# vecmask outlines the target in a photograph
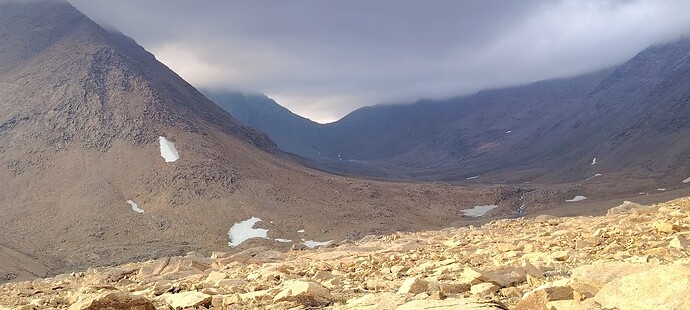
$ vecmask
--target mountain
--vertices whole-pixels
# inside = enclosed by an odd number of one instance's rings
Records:
[[[486,183],[573,182],[598,174],[624,174],[638,178],[661,179],[676,183],[690,173],[690,166],[686,165],[690,150],[688,124],[690,117],[690,76],[690,39],[675,42],[651,46],[620,66],[574,77],[536,82],[528,85],[481,91],[475,94],[443,100],[424,100],[408,105],[389,105],[366,107],[353,112],[336,122],[318,127],[320,139],[313,139],[313,128],[308,132],[282,130],[281,125],[296,117],[290,114],[272,115],[258,127],[251,113],[245,113],[240,120],[250,126],[255,126],[283,145],[288,145],[297,155],[312,158],[301,162],[320,169],[348,174],[380,176],[384,165],[387,174],[392,176],[394,170],[411,179],[450,181],[462,181],[478,175]],[[293,137],[274,136],[273,132],[288,132],[305,138],[296,142]],[[309,142],[310,152],[302,152],[293,143]],[[316,150],[322,157],[314,157],[311,150]],[[255,109],[246,105],[241,110]],[[595,157],[598,163],[591,165]]]
[[[201,90],[204,95],[232,115],[240,122],[268,135],[278,146],[282,150],[289,153],[299,154],[311,158],[326,158],[319,153],[314,144],[318,140],[324,126],[308,119],[295,114],[266,96],[259,94],[250,94],[239,92],[223,92],[207,90]]]
[[[253,239],[247,242],[285,249],[308,240],[323,241],[361,237],[367,234],[442,227],[476,221],[461,212],[478,204],[499,205],[486,215],[516,213],[520,190],[507,186],[468,188],[439,184],[377,182],[340,177],[305,168],[279,150],[267,136],[241,124],[128,37],[105,30],[64,1],[0,1],[0,180],[0,260],[16,260],[1,269],[3,281],[37,276],[91,266],[181,254],[194,250],[205,252],[229,250],[230,230],[236,223],[256,217],[262,220],[255,226],[268,230],[266,239]],[[293,239],[285,244],[274,239]]]

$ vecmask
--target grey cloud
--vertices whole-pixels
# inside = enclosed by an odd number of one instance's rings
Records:
[[[656,0],[468,1],[436,0],[429,1],[383,0],[318,1],[314,0],[272,1],[90,0],[72,0],[74,5],[101,24],[109,25],[131,36],[196,86],[217,89],[241,89],[266,93],[295,112],[320,121],[334,120],[360,106],[381,103],[414,101],[419,98],[441,98],[469,93],[485,88],[527,83],[541,79],[578,74],[621,63],[648,45],[677,38],[690,30],[690,20],[685,16],[690,10],[690,2],[682,0]]]

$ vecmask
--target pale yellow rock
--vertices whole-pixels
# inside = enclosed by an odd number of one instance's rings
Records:
[[[223,272],[217,271],[211,271],[208,276],[205,280],[205,282],[214,283],[214,284],[218,282],[227,278],[227,274]]]
[[[652,207],[644,205],[643,205],[628,201],[624,201],[624,203],[616,207],[609,209],[606,215],[611,216],[623,214],[627,214],[635,212],[645,211],[650,209]]]
[[[554,260],[559,261],[566,261],[570,258],[571,254],[569,251],[555,251],[551,256]]]
[[[302,280],[290,280],[282,284],[282,289],[273,299],[274,302],[291,301],[299,303],[306,306],[321,306],[329,304],[332,298],[330,291],[326,287],[314,282]]]
[[[580,303],[573,300],[560,300],[556,301],[551,301],[546,303],[546,307],[545,308],[549,310],[585,310],[586,308]]]
[[[454,310],[452,309],[461,310],[501,310],[506,309],[500,305],[493,302],[467,298],[461,299],[455,299],[449,298],[444,300],[415,300],[404,304],[395,309],[400,310],[421,310],[430,309],[439,310],[443,309]]]
[[[665,233],[672,233],[679,230],[678,226],[668,222],[656,222],[653,224],[657,231]]]
[[[569,300],[573,300],[574,294],[573,288],[569,286],[570,282],[567,278],[561,280],[544,284],[525,294],[517,304],[515,310],[547,310],[550,308],[546,305],[551,301]]]
[[[478,283],[480,284],[473,285],[471,286],[470,291],[473,295],[481,297],[484,297],[491,296],[498,292],[499,288],[499,287],[492,283]]]
[[[572,271],[571,280],[571,287],[582,294],[587,297],[592,297],[606,284],[618,278],[631,274],[649,270],[654,267],[648,264],[637,264],[625,262],[605,262],[591,265],[587,265],[576,268]]]
[[[417,294],[422,293],[427,291],[428,287],[428,282],[424,280],[417,277],[412,277],[406,279],[402,284],[398,290],[398,294]]]
[[[212,299],[213,298],[209,295],[193,291],[195,292],[182,292],[173,294],[169,293],[161,295],[160,298],[171,307],[174,309],[183,308],[205,306],[209,305]]]
[[[674,248],[681,249],[685,249],[689,247],[690,247],[690,240],[688,240],[685,236],[681,235],[674,237],[671,241],[669,245]]]
[[[518,297],[516,298],[521,298],[522,296],[522,292],[518,289],[514,287],[507,287],[509,288],[504,288],[500,289],[500,294],[505,297],[509,298]]]
[[[672,265],[668,266],[660,266],[647,271],[627,275],[612,281],[602,287],[593,299],[607,309],[656,309],[660,310],[683,309],[690,309],[690,268],[682,266]]]
[[[490,282],[495,284],[500,287],[507,287],[520,282],[524,280],[525,272],[520,267],[508,265],[502,266],[495,266],[485,270],[480,270],[468,267],[464,269],[461,275],[460,281],[466,283],[472,284],[472,285],[485,282]]]
[[[348,300],[346,305],[341,307],[335,307],[335,309],[378,310],[393,310],[405,302],[405,298],[399,294],[388,292],[384,293],[368,294],[361,297]]]
[[[155,307],[151,301],[142,296],[137,296],[117,291],[84,296],[80,296],[78,300],[67,309],[72,310],[117,310],[121,309],[126,310],[154,310]]]
[[[469,290],[470,289],[470,285],[466,283],[456,282],[449,282],[451,283],[441,282],[443,283],[438,283],[439,290],[444,293],[463,293]]]

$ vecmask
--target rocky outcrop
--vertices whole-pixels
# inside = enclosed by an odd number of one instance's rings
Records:
[[[49,308],[93,309],[264,309],[315,308],[373,310],[402,309],[690,309],[690,259],[686,236],[690,233],[690,198],[682,198],[662,204],[629,208],[630,204],[598,217],[557,218],[549,216],[494,221],[480,227],[447,228],[443,230],[367,237],[357,242],[344,242],[322,249],[274,253],[261,247],[234,254],[216,252],[209,258],[193,252],[184,256],[89,270],[85,272],[60,275],[52,278],[4,284],[0,288],[0,308],[40,309]]]

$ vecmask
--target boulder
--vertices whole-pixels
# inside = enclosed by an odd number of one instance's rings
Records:
[[[211,304],[212,296],[202,293],[193,291],[195,292],[188,292],[174,293],[176,294],[169,293],[161,295],[160,298],[162,300],[174,309],[182,309],[190,307],[194,307],[207,306]]]
[[[404,304],[396,308],[398,310],[417,310],[432,309],[436,310],[443,309],[452,309],[475,310],[503,310],[507,308],[500,304],[492,301],[486,301],[468,298],[458,299],[448,298],[443,300],[415,300]]]
[[[611,281],[602,287],[593,299],[605,309],[655,309],[659,310],[684,309],[690,309],[690,268],[676,265],[661,266],[645,271],[626,275]]]
[[[428,282],[424,280],[417,277],[412,277],[406,279],[400,287],[397,294],[406,294],[410,293],[415,295],[421,293],[426,292],[428,288]]]
[[[473,295],[481,297],[485,297],[490,296],[494,294],[499,291],[499,287],[492,283],[478,283],[480,284],[473,285],[471,286],[470,291]]]
[[[690,247],[690,240],[689,240],[683,235],[678,235],[672,239],[669,245],[672,247],[679,249],[684,249]]]
[[[591,265],[587,265],[576,268],[572,271],[571,282],[571,287],[576,291],[587,297],[592,297],[606,284],[613,280],[627,275],[649,270],[653,267],[648,264],[639,264],[624,262],[605,262]]]
[[[371,294],[365,295],[361,297],[348,300],[347,304],[343,309],[371,310],[393,310],[405,302],[405,298],[399,294],[387,292],[385,293],[381,293]]]
[[[283,283],[283,289],[274,297],[273,301],[278,302],[287,301],[296,302],[306,306],[313,307],[328,305],[331,301],[332,297],[330,292],[326,287],[314,282],[302,280],[291,280]]]
[[[487,282],[493,283],[500,287],[508,287],[521,282],[525,279],[525,271],[521,268],[515,266],[506,265],[502,266],[498,266],[490,268],[486,270],[479,270],[469,267],[464,269],[461,275],[461,282],[472,284],[472,285]]]
[[[131,294],[117,291],[118,292],[109,292],[92,295],[80,296],[77,301],[68,308],[70,310],[150,310],[155,310],[155,307],[152,302],[145,297],[132,295]]]
[[[521,300],[517,304],[515,310],[550,310],[549,303],[554,301],[573,300],[574,296],[574,291],[569,285],[569,281],[560,280],[558,281],[544,284],[525,294]]]
[[[650,209],[652,207],[644,205],[643,205],[628,201],[624,201],[624,203],[616,207],[609,209],[606,215],[609,216],[623,214],[627,214],[635,212],[645,211]]]

